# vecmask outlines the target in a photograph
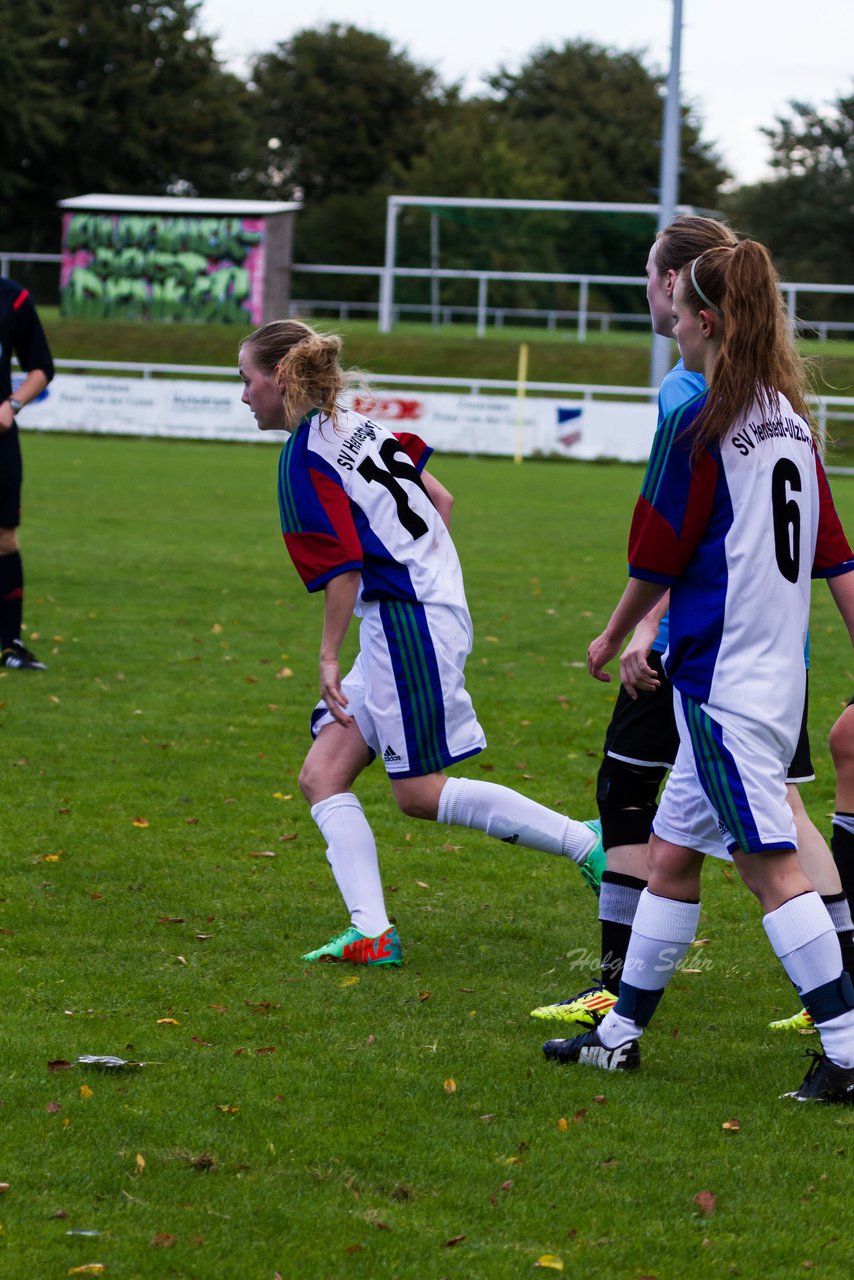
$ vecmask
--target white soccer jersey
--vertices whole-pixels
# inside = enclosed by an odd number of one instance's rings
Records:
[[[340,412],[336,431],[329,417],[316,411],[301,423],[283,447],[279,469],[279,499],[282,530],[289,553],[308,590],[317,592],[334,576],[353,569],[361,571],[360,603],[395,600],[452,606],[468,613],[459,558],[447,529],[426,491],[419,475],[432,451],[416,435],[398,434],[351,411]]]
[[[732,428],[721,447],[709,447],[692,460],[693,425],[706,400],[702,394],[669,415],[656,437],[630,537],[630,573],[671,587],[668,671],[675,687],[710,710],[733,718],[762,723],[773,731],[790,759],[797,741],[804,696],[804,648],[807,634],[811,575],[827,577],[854,569],[853,556],[833,506],[829,488],[808,427],[781,395],[772,414],[762,414],[757,406]]]

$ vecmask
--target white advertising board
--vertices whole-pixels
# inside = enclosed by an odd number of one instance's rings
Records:
[[[353,408],[395,429],[417,432],[437,451],[510,456],[555,456],[587,460],[604,458],[643,462],[647,457],[656,419],[655,403],[615,402],[448,393],[377,390],[352,396]],[[121,378],[58,374],[40,399],[26,408],[19,421],[22,429],[234,441],[281,440],[280,433],[259,433],[250,411],[240,402],[241,387],[237,381],[217,381]]]

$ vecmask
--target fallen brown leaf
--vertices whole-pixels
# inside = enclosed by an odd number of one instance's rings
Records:
[[[716,1208],[716,1197],[711,1191],[700,1191],[694,1196],[694,1200],[703,1216],[713,1216]]]

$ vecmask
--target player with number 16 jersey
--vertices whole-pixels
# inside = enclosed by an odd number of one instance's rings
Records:
[[[278,489],[282,529],[287,549],[308,591],[323,595],[323,623],[319,653],[320,699],[311,718],[312,744],[300,770],[299,784],[327,846],[327,858],[350,916],[350,927],[303,957],[304,961],[396,965],[402,960],[400,940],[386,909],[374,835],[352,787],[363,770],[379,755],[398,806],[408,816],[476,829],[511,847],[524,846],[564,857],[577,864],[586,883],[598,892],[604,858],[598,824],[578,822],[497,783],[444,774],[445,768],[481,751],[487,743],[465,684],[465,664],[472,647],[472,628],[459,560],[449,530],[453,497],[425,466],[431,450],[416,435],[397,434],[349,409],[343,399],[350,380],[339,364],[340,340],[290,320],[270,322],[241,343],[239,364],[246,402],[261,429],[283,429],[289,433],[280,458]],[[342,676],[339,659],[352,614],[359,616],[359,650],[352,668]]]
[[[419,476],[432,450],[415,434],[393,434],[385,427],[351,411],[341,410],[336,430],[321,412],[306,416],[289,438],[281,453],[278,492],[283,535],[293,562],[309,591],[320,590],[332,575],[354,567],[361,571],[360,614],[366,604],[383,600],[396,600],[452,606],[468,616],[459,559],[448,531],[428,495]],[[424,554],[421,539],[426,535],[430,556]]]

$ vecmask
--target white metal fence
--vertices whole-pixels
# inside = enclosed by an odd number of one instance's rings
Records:
[[[564,322],[574,327],[578,341],[584,343],[592,327],[605,332],[613,325],[645,325],[649,322],[645,310],[634,313],[616,313],[590,307],[590,289],[625,286],[646,290],[646,278],[633,276],[557,273],[391,267],[395,279],[429,279],[434,299],[428,304],[392,303],[390,312],[393,325],[403,317],[429,318],[435,328],[461,320],[475,321],[478,336],[484,336],[490,324],[498,328],[509,322],[537,321],[554,330]],[[292,299],[291,314],[336,313],[343,320],[360,313],[380,317],[382,304],[380,295],[389,267],[329,264],[293,264],[292,273],[297,276],[359,277],[376,280],[377,294],[375,300],[317,299]],[[489,305],[489,286],[496,282],[570,284],[578,288],[578,306],[574,309],[544,308],[516,308]],[[781,283],[792,328],[805,336],[813,335],[821,341],[854,333],[854,321],[802,320],[797,315],[799,297],[807,295],[854,296],[854,285],[801,282]],[[441,281],[473,281],[477,287],[476,304],[442,303],[437,291]],[[0,250],[0,275],[10,276],[12,263],[61,263],[60,254],[27,254]]]

